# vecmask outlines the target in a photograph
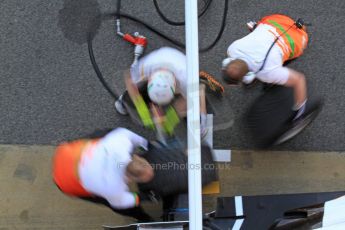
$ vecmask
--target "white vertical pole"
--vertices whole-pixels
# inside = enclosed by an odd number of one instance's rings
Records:
[[[202,230],[202,208],[201,167],[200,169],[201,164],[200,117],[199,94],[199,61],[198,38],[198,27],[197,4],[197,0],[185,0],[185,20],[186,24],[185,28],[186,34],[186,45],[187,67],[187,110],[188,154],[188,179],[189,187],[188,185],[189,193],[189,229],[194,230]]]

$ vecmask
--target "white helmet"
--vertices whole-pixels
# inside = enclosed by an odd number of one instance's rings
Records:
[[[167,70],[156,70],[150,77],[148,82],[147,91],[151,101],[159,105],[166,105],[170,103],[174,97],[175,92],[176,84],[175,78],[172,72]]]

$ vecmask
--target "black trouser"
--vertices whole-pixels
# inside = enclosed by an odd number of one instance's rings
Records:
[[[146,213],[142,208],[141,206],[125,209],[117,209],[111,206],[107,200],[103,198],[99,197],[79,197],[80,199],[88,201],[99,204],[102,204],[108,207],[114,211],[114,212],[122,215],[131,217],[136,219],[141,222],[149,222],[153,221],[153,218]]]

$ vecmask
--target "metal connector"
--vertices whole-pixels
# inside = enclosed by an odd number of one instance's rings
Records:
[[[121,26],[120,19],[116,19],[117,34],[122,37],[125,35],[121,32]]]

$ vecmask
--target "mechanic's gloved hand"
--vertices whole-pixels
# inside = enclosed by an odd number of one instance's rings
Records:
[[[256,78],[256,74],[253,72],[249,72],[243,77],[242,82],[247,85],[251,84]]]
[[[242,86],[246,89],[253,88],[251,87],[255,86],[258,81],[256,77],[256,74],[253,72],[249,72],[243,77],[242,82]]]
[[[293,117],[292,121],[296,121],[304,116],[302,116],[304,113],[306,108],[307,98],[301,105],[297,106],[295,105],[293,108],[294,113],[294,117]]]

